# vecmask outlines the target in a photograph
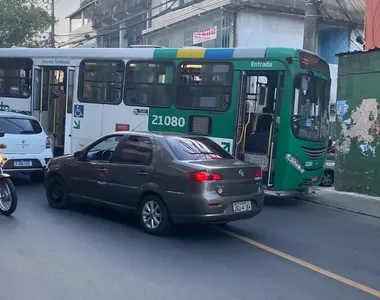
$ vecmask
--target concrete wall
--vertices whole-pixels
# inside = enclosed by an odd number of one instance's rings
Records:
[[[303,40],[303,18],[298,17],[296,16],[282,15],[278,13],[267,13],[263,11],[240,11],[237,16],[237,47],[289,47],[302,48]]]
[[[337,103],[337,125],[336,130],[338,134],[338,139],[335,188],[338,190],[361,193],[376,196],[380,196],[380,158],[379,154],[380,134],[380,90],[378,87],[380,80],[380,50],[370,52],[347,55],[339,58],[339,65]]]

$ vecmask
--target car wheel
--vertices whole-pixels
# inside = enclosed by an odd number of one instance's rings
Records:
[[[333,172],[329,171],[325,171],[325,172],[322,178],[321,183],[320,185],[324,187],[328,187],[332,186],[333,182]]]
[[[44,177],[44,173],[42,172],[35,172],[30,174],[30,179],[35,183],[43,183],[45,178]]]
[[[54,177],[50,178],[46,188],[46,194],[47,200],[49,204],[52,208],[59,209],[66,209],[69,203],[68,194],[66,185],[64,181],[61,177],[57,176],[52,176]]]
[[[164,203],[161,198],[157,195],[148,195],[142,199],[139,208],[139,215],[141,224],[144,230],[148,233],[154,235],[165,235],[169,233],[171,227],[171,223],[168,211]]]

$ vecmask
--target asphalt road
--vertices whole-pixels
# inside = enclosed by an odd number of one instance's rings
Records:
[[[143,233],[134,219],[129,216],[96,208],[77,207],[70,211],[58,211],[49,208],[45,200],[43,187],[24,181],[17,181],[16,185],[19,195],[19,207],[12,218],[0,216],[0,300],[96,300],[100,299],[125,300],[220,300],[287,299],[291,300],[334,299],[376,299],[376,294],[380,289],[380,219],[363,216],[295,200],[270,199],[261,215],[252,220],[237,222],[227,228],[228,232],[222,232],[213,227],[180,227],[171,237],[155,237]]]

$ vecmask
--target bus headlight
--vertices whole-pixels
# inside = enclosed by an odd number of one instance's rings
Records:
[[[286,160],[296,169],[301,173],[303,173],[305,171],[301,163],[297,158],[292,155],[288,153],[285,156]]]

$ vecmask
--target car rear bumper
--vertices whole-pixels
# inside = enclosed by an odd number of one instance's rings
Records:
[[[261,212],[261,209],[254,209],[248,212],[227,214],[195,215],[172,215],[172,222],[177,224],[194,223],[223,223],[253,218]]]
[[[51,149],[46,149],[45,151],[39,154],[3,154],[4,158],[6,159],[4,164],[2,168],[4,172],[10,173],[19,172],[25,173],[34,172],[42,172],[45,168],[47,164],[52,157],[52,153]],[[30,161],[32,165],[16,166],[15,164],[16,161]]]
[[[223,223],[253,218],[260,213],[263,207],[264,199],[264,194],[260,193],[252,197],[247,198],[243,198],[239,197],[234,200],[230,199],[219,207],[209,207],[201,209],[196,213],[182,214],[171,214],[171,219],[173,223]],[[252,210],[243,212],[234,212],[232,207],[234,202],[239,202],[242,201],[251,201],[252,206]]]

